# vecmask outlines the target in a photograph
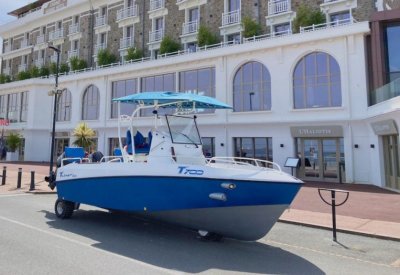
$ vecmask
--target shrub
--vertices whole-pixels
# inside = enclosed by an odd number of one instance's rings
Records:
[[[23,71],[19,72],[17,76],[17,80],[23,80],[31,78],[30,72],[28,71]]]
[[[6,144],[9,151],[10,152],[15,152],[18,148],[22,141],[21,138],[18,133],[10,133],[6,138]]]
[[[50,74],[54,74],[52,75],[56,74],[57,68],[57,64],[53,62],[53,63],[50,64],[49,69]]]
[[[294,33],[298,33],[300,31],[300,27],[310,26],[313,25],[322,24],[326,22],[326,18],[324,14],[318,9],[314,8],[314,9],[304,4],[301,4],[298,9],[296,13],[296,17],[293,21],[293,29]]]
[[[218,36],[212,33],[211,32],[206,26],[202,25],[199,28],[197,39],[198,43],[198,46],[201,47],[207,45],[211,45],[219,43],[219,39]]]
[[[73,71],[79,70],[83,70],[83,69],[87,68],[87,64],[86,61],[75,56],[70,59],[70,64],[72,72]]]
[[[95,132],[85,123],[79,123],[73,132],[73,137],[74,135],[75,140],[73,143],[74,145],[85,148],[86,149],[93,145],[93,139],[95,136]]]
[[[248,16],[245,16],[242,21],[243,33],[243,37],[247,38],[250,37],[257,36],[261,34],[261,25]]]
[[[32,66],[34,67],[31,67],[29,73],[30,71],[30,76],[33,78],[39,77],[40,75],[39,67],[38,69],[36,66]]]
[[[131,47],[127,51],[127,55],[125,56],[125,60],[128,61],[142,58],[143,56],[143,52],[139,49]]]
[[[69,68],[68,64],[64,63],[63,62],[60,66],[59,71],[59,73],[63,73],[65,74],[69,72]]]
[[[111,64],[117,62],[117,57],[113,54],[108,51],[108,49],[103,49],[99,51],[97,55],[97,62],[98,66],[102,66]]]
[[[11,77],[9,75],[1,74],[0,75],[0,84],[8,83],[11,82]]]
[[[160,47],[160,54],[171,53],[176,52],[180,50],[180,44],[168,36],[165,36],[162,41]]]
[[[48,76],[50,73],[50,71],[48,67],[44,66],[40,68],[39,71],[39,76]]]

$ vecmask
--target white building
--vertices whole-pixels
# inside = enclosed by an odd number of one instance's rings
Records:
[[[400,96],[390,97],[373,106],[369,103],[367,44],[364,39],[370,34],[370,25],[367,21],[355,22],[351,19],[341,24],[326,23],[317,28],[309,27],[296,34],[289,32],[284,35],[265,35],[240,41],[233,37],[234,43],[223,43],[215,47],[198,47],[196,52],[186,51],[177,55],[161,56],[133,63],[121,63],[113,66],[59,76],[59,88],[66,89],[58,106],[56,129],[56,151],[60,152],[64,146],[73,144],[72,131],[80,121],[85,121],[97,134],[97,149],[110,156],[117,143],[117,120],[112,98],[131,93],[155,90],[199,91],[232,105],[235,109],[227,111],[223,110],[198,115],[198,124],[209,154],[215,155],[256,157],[273,160],[283,167],[287,158],[300,156],[302,166],[294,171],[299,178],[310,180],[372,184],[393,189],[400,189],[399,135],[397,130],[400,123]],[[0,85],[0,115],[13,123],[5,127],[7,132],[16,131],[25,139],[23,159],[30,161],[48,161],[50,155],[53,97],[47,93],[54,88],[55,77],[22,80]],[[13,31],[20,33],[28,25],[13,23],[0,28],[0,34],[6,41]],[[145,134],[152,128],[153,118],[144,116],[138,120],[138,129]],[[77,7],[65,5],[59,11],[69,15],[78,13]],[[44,18],[33,18],[32,22],[43,20],[55,21],[56,11]],[[19,55],[18,50],[2,54],[10,60]],[[291,168],[285,167],[286,172],[291,172]],[[6,95],[8,106],[4,105]],[[60,4],[65,1],[52,1]]]

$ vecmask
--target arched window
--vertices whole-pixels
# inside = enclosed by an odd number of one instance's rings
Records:
[[[305,56],[299,61],[294,70],[293,79],[294,109],[330,107],[337,107],[342,105],[341,88],[340,69],[336,60],[328,54],[321,52],[315,52]]]
[[[82,107],[82,120],[94,120],[98,119],[99,111],[99,91],[97,87],[93,85],[90,85],[85,91],[83,96]]]
[[[235,112],[254,111],[271,110],[271,82],[270,73],[264,65],[258,62],[253,61],[242,65],[236,73],[233,84],[233,103]]]
[[[68,121],[70,120],[71,112],[71,93],[68,89],[64,89],[61,94],[62,95],[58,95],[57,104],[57,113],[56,120],[59,121]]]

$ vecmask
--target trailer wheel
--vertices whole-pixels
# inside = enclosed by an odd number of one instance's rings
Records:
[[[57,199],[55,203],[55,213],[57,217],[63,219],[67,219],[71,217],[73,213],[75,206],[75,205],[73,202],[67,201],[61,199]]]

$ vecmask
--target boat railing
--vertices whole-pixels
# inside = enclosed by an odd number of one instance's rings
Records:
[[[64,166],[68,164],[75,163],[88,163],[92,161],[88,158],[72,157],[70,158],[63,158],[61,161],[61,166]]]
[[[121,156],[103,156],[99,162],[101,163],[102,162],[123,162],[123,157]]]
[[[272,169],[280,171],[282,171],[280,166],[277,163],[270,161],[258,159],[241,157],[213,157],[208,159],[208,163],[219,163],[238,166],[253,166],[263,168]]]

